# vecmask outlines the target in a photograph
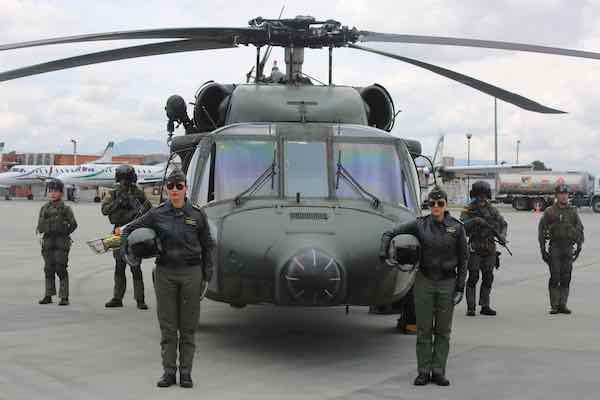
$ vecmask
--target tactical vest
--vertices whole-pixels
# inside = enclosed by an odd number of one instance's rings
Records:
[[[548,219],[547,238],[552,242],[571,242],[575,243],[581,241],[581,235],[577,226],[577,217],[576,212],[572,207],[561,209],[555,205],[548,210]]]
[[[482,256],[493,255],[496,253],[496,244],[494,240],[494,233],[488,228],[482,227],[479,228],[469,236],[469,244],[472,251]],[[492,210],[488,207],[479,207],[475,208],[469,208],[468,211],[471,216],[484,218],[488,223],[498,230],[496,218]]]
[[[59,207],[55,207],[50,203],[46,203],[42,212],[42,222],[45,226],[45,236],[69,236],[69,226],[70,222],[67,216],[66,206],[62,203]]]

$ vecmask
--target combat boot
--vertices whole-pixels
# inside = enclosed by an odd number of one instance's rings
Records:
[[[419,373],[417,377],[415,379],[413,383],[416,386],[422,386],[427,385],[430,381],[430,374],[428,373]]]
[[[105,304],[105,305],[106,308],[110,308],[123,307],[123,303],[122,300],[116,298],[112,298],[110,301]]]
[[[169,387],[175,384],[176,382],[176,378],[175,374],[171,373],[167,373],[165,372],[157,383],[157,387]]]
[[[45,296],[37,302],[40,304],[48,304],[52,303],[52,299],[51,296]]]
[[[60,302],[57,304],[60,306],[65,306],[70,304],[68,298],[69,297],[63,297],[65,298],[61,298]]]
[[[554,315],[559,313],[559,309],[554,307],[552,307],[549,312],[549,314]]]
[[[571,314],[572,312],[568,307],[567,309],[566,305],[561,305],[563,306],[559,306],[558,312],[564,314]]]
[[[192,388],[193,386],[193,382],[190,374],[188,373],[180,373],[180,386],[184,388]]]
[[[449,386],[450,384],[450,382],[444,375],[440,374],[434,374],[436,373],[432,374],[431,381],[438,385],[439,386]]]
[[[141,310],[148,310],[148,307],[144,301],[138,301],[137,304],[137,308]]]
[[[480,312],[481,315],[493,316],[497,315],[497,312],[488,306],[482,306]]]
[[[474,309],[468,309],[466,313],[466,316],[475,316],[476,314]]]

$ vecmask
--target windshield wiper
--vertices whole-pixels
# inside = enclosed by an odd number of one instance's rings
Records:
[[[339,178],[341,177],[347,180],[358,192],[372,200],[372,204],[375,209],[379,208],[381,203],[380,199],[368,191],[363,187],[358,182],[345,168],[342,164],[341,159],[342,152],[339,151],[337,166],[336,177],[336,191],[339,187]]]
[[[256,192],[262,188],[262,187],[269,178],[271,178],[271,189],[274,190],[274,178],[277,174],[277,169],[275,160],[248,188],[234,198],[234,202],[238,207],[241,203],[242,199],[250,197]]]

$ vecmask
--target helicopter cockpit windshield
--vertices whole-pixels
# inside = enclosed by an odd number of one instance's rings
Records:
[[[199,185],[195,202],[200,205],[215,201],[267,198],[294,199],[298,196],[303,199],[352,200],[365,200],[413,209],[418,209],[418,183],[414,182],[414,164],[407,150],[400,140],[376,129],[356,125],[336,126],[323,124],[304,127],[296,124],[279,123],[270,126],[246,124],[227,127],[213,135],[214,143],[203,167],[192,161],[189,168],[203,175],[194,181]],[[342,166],[346,179],[338,179],[340,166]]]

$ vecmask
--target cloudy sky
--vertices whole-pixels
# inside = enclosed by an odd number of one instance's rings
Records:
[[[600,52],[600,2],[579,0],[497,0],[493,2],[472,0],[410,0],[378,1],[374,0],[230,1],[211,0],[153,1],[1,0],[0,5],[0,42],[7,43],[74,34],[151,28],[195,26],[244,26],[255,16],[276,17],[284,2],[286,6],[284,17],[309,14],[321,19],[333,18],[362,30],[512,41],[589,50]],[[160,56],[109,63],[24,78],[0,84],[0,141],[5,141],[8,150],[57,152],[71,150],[70,138],[76,138],[82,152],[97,152],[110,140],[120,141],[136,137],[163,140],[165,136],[164,104],[169,94],[178,93],[191,102],[195,91],[207,79],[227,83],[241,82],[254,61],[254,49],[243,48]],[[598,150],[600,146],[600,61],[492,50],[401,44],[371,44],[375,47],[443,66],[524,95],[546,105],[568,111],[567,115],[549,116],[529,112],[499,101],[500,160],[515,161],[516,140],[521,140],[520,161],[542,160],[555,169],[584,169],[600,173]],[[401,111],[393,135],[421,140],[426,151],[432,151],[437,135],[446,134],[445,154],[466,159],[466,133],[472,133],[472,159],[493,160],[493,98],[410,65],[349,49],[339,49],[334,54],[334,83],[358,86],[377,82],[387,87]],[[4,52],[0,56],[0,71],[69,56],[139,43],[130,41],[52,46]],[[324,81],[327,77],[326,50],[307,50],[304,71]],[[273,53],[275,59],[283,59],[281,50]]]

